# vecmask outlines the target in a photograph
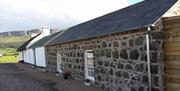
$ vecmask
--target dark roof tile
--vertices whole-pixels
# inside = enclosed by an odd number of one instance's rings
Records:
[[[49,41],[63,31],[59,31],[59,32],[54,33],[48,36],[46,36],[39,40],[29,47],[29,48],[33,48],[42,47],[45,43]]]
[[[122,32],[131,31],[131,30],[141,28],[146,27],[152,24],[153,24],[167,12],[177,1],[178,0],[146,0],[141,2],[130,6],[119,10],[97,18],[78,25],[70,28],[62,34],[57,37],[47,44],[48,45],[56,44],[58,43],[69,42],[78,40],[82,39],[91,38],[98,36],[105,35]]]
[[[27,45],[34,39],[42,33],[40,33],[35,36],[31,38],[27,41],[24,43],[18,48],[17,49],[18,53],[20,51],[26,50]]]

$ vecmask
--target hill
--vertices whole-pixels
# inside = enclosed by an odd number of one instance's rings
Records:
[[[31,29],[33,30],[29,30],[25,31],[26,30],[15,31],[1,32],[0,33],[0,37],[5,37],[18,36],[31,36],[33,34],[37,34],[43,31],[41,30],[43,29]],[[50,29],[51,30],[51,34],[52,33],[59,31],[59,29]]]
[[[4,54],[2,55],[4,56],[0,57],[0,63],[12,63],[17,62],[19,57],[18,58],[18,53],[16,51],[17,48],[23,43],[29,39],[30,39],[30,36],[10,36],[8,37],[0,37],[0,54]]]
[[[29,36],[33,34],[34,33],[40,33],[42,31],[39,29],[31,29],[33,30],[23,31],[24,30],[20,31],[12,31],[4,32],[0,32],[0,37],[5,37],[18,36]]]
[[[30,36],[10,36],[8,37],[0,37],[0,48],[18,48],[19,46],[30,38]]]

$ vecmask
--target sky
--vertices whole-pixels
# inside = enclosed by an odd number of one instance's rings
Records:
[[[120,9],[128,6],[135,3],[142,1],[143,0],[0,0],[0,32],[10,31],[25,30],[35,29],[43,27],[53,28],[60,29],[65,29],[73,26],[78,24],[95,18],[106,14]]]

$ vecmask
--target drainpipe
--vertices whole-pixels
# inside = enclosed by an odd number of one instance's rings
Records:
[[[35,48],[33,48],[34,61],[34,68],[36,68],[36,55]]]
[[[148,31],[146,35],[146,45],[147,51],[146,49],[147,54],[147,58],[148,70],[148,77],[149,87],[149,91],[153,91],[151,89],[152,86],[151,85],[151,69],[150,65],[151,67],[150,62],[150,42],[149,44],[150,40],[149,42],[150,38],[149,40],[149,34],[151,30],[151,27],[148,27]]]

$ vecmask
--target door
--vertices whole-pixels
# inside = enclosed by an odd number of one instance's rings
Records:
[[[93,51],[91,50],[86,50],[85,53],[85,78],[88,79],[92,80],[93,82],[95,80],[94,75],[94,62],[93,57],[94,57],[93,55]]]
[[[62,63],[61,54],[58,53],[57,56],[57,71],[61,73],[62,73]]]
[[[46,65],[45,52],[44,47],[40,47],[35,49],[36,57],[36,65],[42,67],[46,67]]]

